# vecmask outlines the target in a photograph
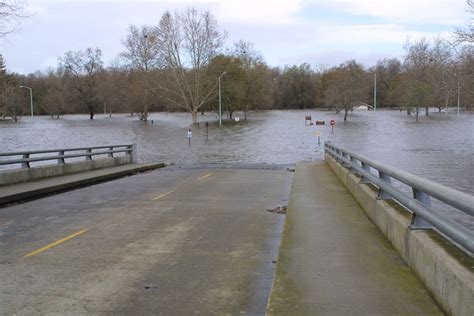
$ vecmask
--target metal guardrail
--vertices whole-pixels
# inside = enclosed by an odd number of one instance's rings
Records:
[[[106,155],[111,158],[113,158],[114,154],[123,153],[132,157],[132,162],[136,161],[136,144],[127,144],[125,145],[115,145],[91,147],[71,148],[52,149],[44,150],[30,151],[16,152],[0,153],[0,166],[4,165],[21,164],[21,168],[31,168],[30,163],[42,161],[57,160],[57,164],[66,164],[66,159],[70,158],[85,157],[86,161],[91,161],[93,156],[102,155]],[[58,153],[55,155],[50,155],[34,157],[29,156],[34,155],[48,154],[50,153]],[[7,159],[2,159],[5,157],[11,157],[14,156],[21,156],[21,158]]]
[[[339,161],[347,165],[348,168],[361,175],[361,183],[371,183],[375,185],[379,188],[378,199],[394,199],[412,213],[411,229],[429,229],[434,228],[449,238],[463,248],[472,254],[474,253],[474,232],[454,221],[449,217],[440,215],[434,212],[431,206],[431,196],[436,199],[461,211],[469,216],[474,216],[474,197],[470,195],[436,183],[397,169],[367,158],[354,152],[344,149],[327,142],[325,144],[325,152]],[[391,179],[394,179],[409,187],[413,193],[413,196],[408,195],[391,183]],[[373,168],[378,174],[378,176],[371,172]]]

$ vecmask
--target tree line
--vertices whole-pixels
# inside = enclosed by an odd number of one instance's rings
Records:
[[[11,117],[15,120],[29,111],[29,91],[18,87],[25,86],[32,88],[36,114],[46,114],[59,118],[61,114],[88,113],[92,120],[96,113],[131,113],[146,121],[151,111],[189,111],[195,124],[201,111],[217,111],[219,83],[221,81],[222,106],[230,119],[235,111],[247,112],[254,110],[283,109],[327,108],[345,112],[344,121],[348,112],[357,104],[374,104],[374,76],[376,81],[376,107],[405,108],[409,114],[414,113],[417,121],[419,110],[424,108],[428,116],[428,107],[446,108],[459,105],[470,110],[474,102],[474,74],[472,29],[456,29],[455,40],[449,41],[444,39],[407,41],[405,45],[405,55],[403,59],[382,59],[369,68],[354,60],[331,67],[312,67],[308,64],[280,67],[270,67],[250,42],[240,41],[233,44],[231,48],[224,51],[225,37],[220,31],[215,17],[208,11],[202,12],[191,8],[183,12],[164,12],[157,25],[130,26],[122,42],[123,50],[110,66],[104,67],[100,48],[87,48],[81,51],[67,52],[59,58],[57,66],[45,72],[23,75],[8,72],[6,62],[0,54],[0,112],[3,117]],[[472,9],[473,0],[468,0],[468,8]]]

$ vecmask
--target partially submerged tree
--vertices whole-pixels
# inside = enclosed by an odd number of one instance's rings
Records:
[[[140,72],[143,74],[139,78],[144,89],[141,89],[144,91],[143,96],[154,94],[158,94],[156,83],[153,83],[150,72],[161,68],[163,62],[160,58],[161,54],[158,33],[156,27],[146,26],[139,28],[133,25],[129,27],[126,39],[122,41],[126,51],[121,54],[121,57],[126,60],[130,69],[136,72]],[[145,121],[147,121],[150,102],[143,102],[143,107],[140,117]]]
[[[67,105],[67,98],[68,94],[66,93],[67,88],[64,81],[56,74],[50,72],[45,79],[47,83],[47,91],[43,101],[43,108],[53,119],[56,115],[57,120],[61,116],[59,115],[63,114]]]
[[[324,96],[326,104],[332,104],[340,108],[344,109],[344,123],[347,119],[348,113],[353,107],[357,103],[366,101],[367,97],[367,75],[362,66],[355,61],[352,60],[338,66],[327,71],[331,73],[330,79]]]
[[[79,102],[86,108],[89,113],[91,121],[93,119],[95,112],[101,104],[102,100],[99,95],[97,84],[97,78],[100,72],[103,70],[101,56],[102,54],[99,48],[88,48],[84,51],[72,52],[67,52],[64,57],[60,61],[60,70],[64,78],[69,81],[73,88],[77,91]]]
[[[277,97],[280,103],[279,107],[284,108],[297,109],[314,108],[316,105],[316,91],[317,83],[315,74],[310,65],[306,63],[304,63],[298,66],[286,67],[285,68],[277,79],[278,83]]]
[[[169,87],[164,86],[160,87],[166,92],[168,101],[174,103],[177,107],[192,113],[193,124],[197,122],[197,114],[200,108],[210,101],[214,95],[217,85],[209,82],[215,83],[218,78],[211,78],[206,75],[206,68],[213,57],[217,55],[219,50],[223,43],[223,36],[219,33],[216,18],[209,12],[199,12],[195,9],[191,8],[180,14],[175,12],[174,17],[169,11],[163,14],[157,28],[157,33],[162,63],[170,78]]]
[[[10,75],[7,71],[6,65],[2,55],[0,53],[0,107],[2,118],[4,119],[9,115],[16,123],[19,117],[22,113],[24,103],[24,99],[22,94],[19,90],[19,86],[14,76]]]

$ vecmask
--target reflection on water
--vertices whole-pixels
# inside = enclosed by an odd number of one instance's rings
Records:
[[[251,113],[248,121],[226,123],[221,129],[215,124],[217,117],[213,112],[199,117],[200,122],[210,121],[208,140],[204,124],[193,128],[192,147],[188,146],[186,135],[192,117],[183,113],[153,113],[148,124],[126,115],[115,115],[111,118],[100,114],[91,122],[86,115],[69,115],[58,120],[47,117],[24,118],[17,124],[0,122],[0,142],[2,152],[39,149],[127,143],[138,143],[138,161],[193,164],[214,162],[219,163],[292,163],[304,160],[319,160],[323,158],[323,146],[317,146],[316,130],[321,131],[322,142],[329,140],[336,144],[387,164],[469,193],[474,194],[473,159],[473,114],[464,114],[458,117],[454,115],[432,114],[428,117],[421,116],[421,123],[415,123],[414,118],[398,111],[354,111],[346,125],[342,125],[342,114],[304,110],[306,111],[275,111]],[[334,119],[338,122],[332,135],[330,125],[318,126],[304,126],[304,115],[312,115],[313,120],[326,120]]]

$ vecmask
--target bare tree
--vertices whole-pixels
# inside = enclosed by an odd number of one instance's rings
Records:
[[[61,114],[63,114],[67,103],[67,96],[65,82],[59,77],[53,73],[49,73],[47,77],[44,78],[47,84],[47,91],[43,101],[43,107],[46,112],[53,118],[55,115],[58,120]]]
[[[73,88],[78,92],[80,101],[86,108],[90,115],[90,119],[92,120],[98,107],[102,102],[97,89],[97,78],[100,72],[103,70],[101,56],[102,54],[100,48],[88,48],[84,51],[72,52],[67,52],[64,57],[60,61],[60,69],[63,74],[65,79],[70,81]]]
[[[127,37],[122,42],[126,50],[125,52],[121,53],[121,57],[127,61],[130,68],[135,71],[139,71],[143,74],[138,77],[142,80],[141,84],[145,86],[144,93],[150,95],[157,93],[155,84],[153,84],[149,74],[150,72],[159,68],[162,66],[162,61],[160,58],[160,47],[156,27],[146,26],[139,27],[131,25],[128,30]],[[150,102],[144,102],[141,112],[140,118],[147,121]]]
[[[208,11],[200,13],[194,7],[183,13],[172,15],[168,12],[163,13],[157,29],[161,58],[163,65],[169,72],[173,85],[169,88],[162,86],[166,92],[168,101],[173,103],[178,107],[192,113],[193,123],[197,123],[197,114],[200,108],[209,101],[216,91],[216,84],[209,84],[210,80],[215,82],[217,78],[210,78],[206,73],[206,67],[222,45],[224,36],[219,33],[217,22],[213,15]]]
[[[265,63],[262,56],[254,49],[254,44],[240,40],[234,44],[233,55],[241,61],[245,74],[242,84],[244,91],[243,112],[244,110],[245,121],[247,118],[247,113],[249,109],[255,109],[264,108],[272,105],[274,95],[272,83],[274,82],[271,71]]]
[[[16,30],[19,25],[20,20],[24,18],[25,16],[23,11],[26,3],[26,1],[22,0],[0,0],[0,38],[4,37],[8,34]]]
[[[468,17],[467,27],[465,28],[460,28],[456,29],[455,33],[456,41],[461,42],[474,43],[474,0],[466,0],[467,4],[466,12],[467,12],[469,16]]]

